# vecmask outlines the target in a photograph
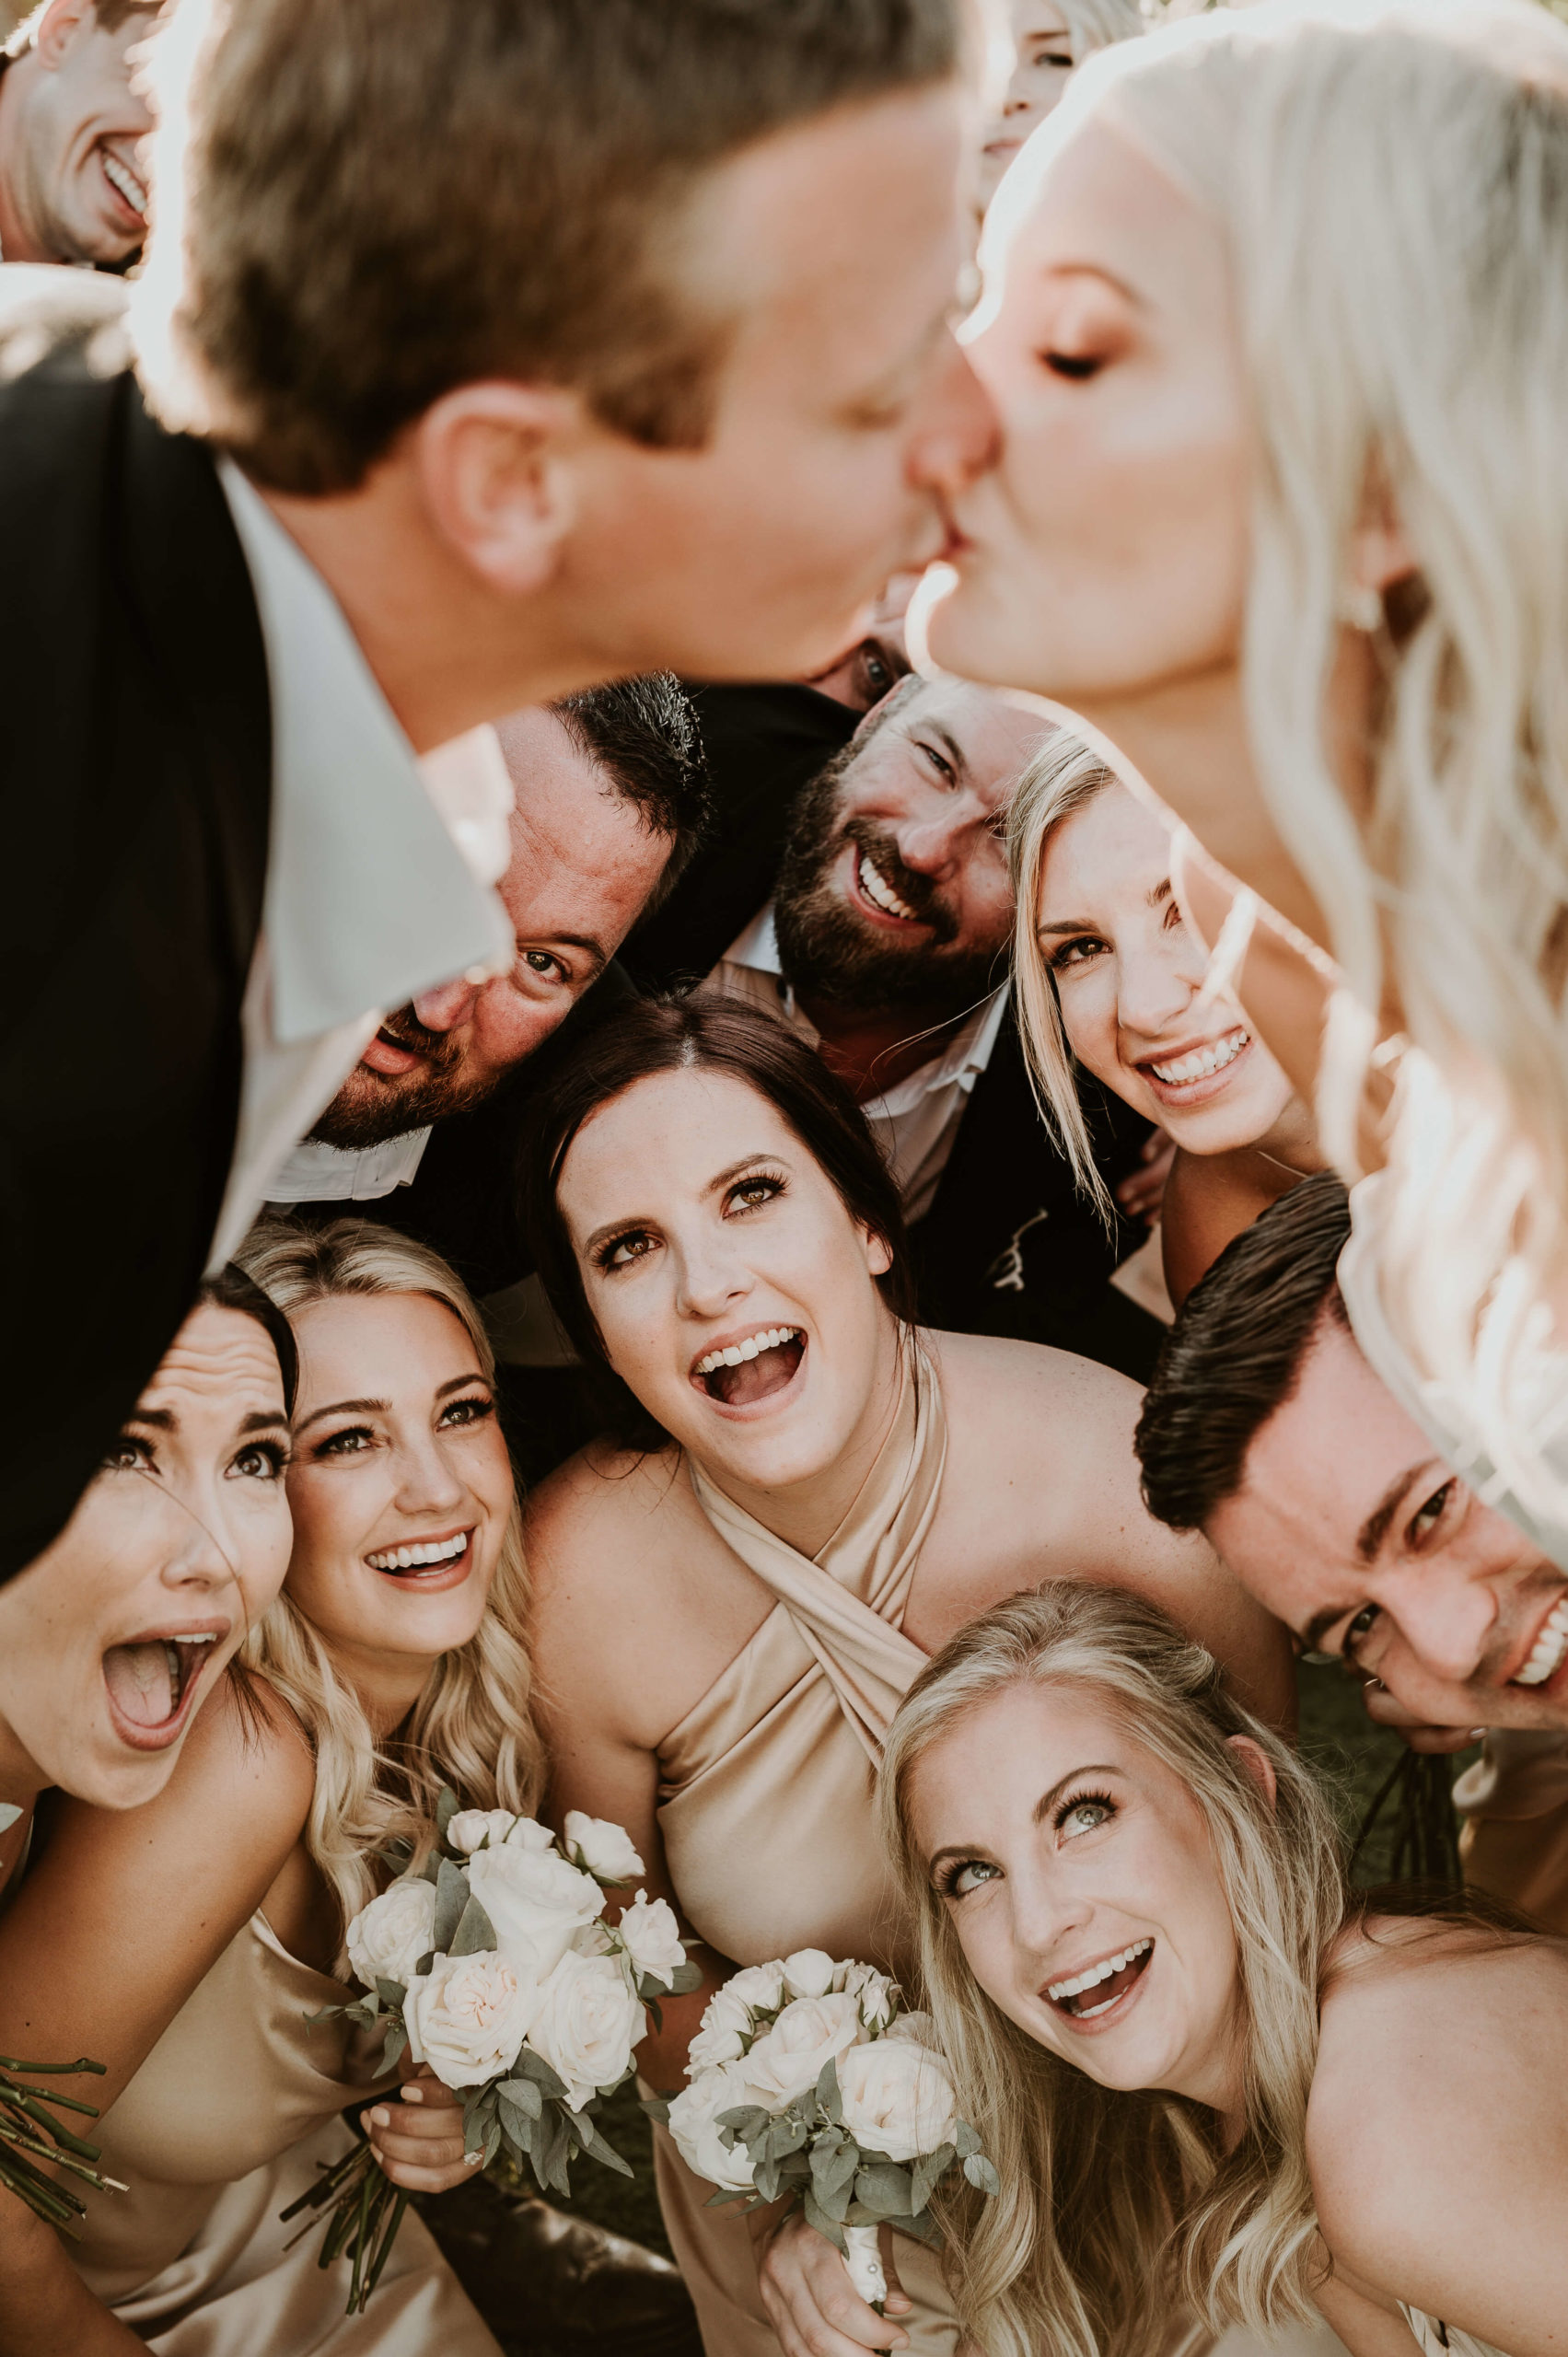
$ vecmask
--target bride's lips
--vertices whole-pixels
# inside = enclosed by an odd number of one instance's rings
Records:
[[[366,1551],[365,1560],[368,1567],[401,1588],[425,1594],[442,1594],[461,1585],[470,1573],[474,1561],[474,1526],[463,1526],[439,1532],[409,1534],[389,1541],[386,1546]]]
[[[159,1752],[178,1741],[193,1714],[200,1695],[212,1682],[209,1667],[219,1655],[233,1624],[222,1617],[191,1620],[137,1634],[104,1650],[101,1669],[111,1724],[121,1741],[139,1751]]]
[[[1050,1982],[1039,1992],[1057,2018],[1078,2035],[1097,2035],[1120,2026],[1144,1990],[1156,1943],[1145,1936],[1109,1956],[1091,1961],[1084,1969],[1099,1975],[1089,1987],[1063,1994],[1063,1980]],[[1063,1977],[1069,1981],[1081,1977],[1081,1969]],[[1093,2009],[1084,2014],[1074,2009],[1081,2004]],[[1117,1968],[1108,1973],[1103,1970],[1108,1964]]]
[[[1179,1109],[1202,1105],[1225,1091],[1249,1064],[1255,1042],[1246,1026],[1232,1026],[1225,1031],[1204,1039],[1182,1044],[1134,1061],[1133,1067],[1161,1105]],[[1241,1044],[1217,1069],[1191,1080],[1172,1081],[1162,1078],[1153,1068],[1156,1062],[1167,1067],[1192,1054],[1218,1049],[1240,1033]]]

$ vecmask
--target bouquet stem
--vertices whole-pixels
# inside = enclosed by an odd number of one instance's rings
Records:
[[[305,2212],[331,2212],[317,2264],[324,2270],[341,2256],[347,2256],[353,2267],[347,2313],[362,2313],[380,2279],[410,2199],[385,2177],[367,2144],[361,2144],[331,2168],[324,2168],[320,2179],[279,2215],[284,2223]],[[309,2230],[309,2219],[285,2248]]]
[[[95,2191],[123,2191],[125,2188],[98,2172],[99,2148],[69,2131],[52,2115],[62,2108],[96,2119],[97,2107],[78,2099],[29,2086],[13,2072],[31,2077],[101,2073],[104,2066],[85,2059],[67,2064],[32,2063],[0,2056],[0,2185],[15,2194],[45,2222],[73,2235],[79,2235],[87,2207],[78,2195],[48,2172],[64,2170]]]
[[[884,2315],[888,2288],[880,2253],[879,2229],[875,2226],[848,2224],[844,2227],[845,2260],[854,2289],[879,2316]]]

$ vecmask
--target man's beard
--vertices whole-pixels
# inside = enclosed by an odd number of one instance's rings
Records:
[[[357,1064],[308,1133],[311,1139],[346,1151],[361,1151],[406,1135],[475,1107],[494,1092],[501,1075],[466,1083],[460,1078],[464,1051],[449,1034],[427,1030],[418,1020],[411,1005],[386,1017],[379,1028],[392,1040],[422,1055],[423,1063],[403,1075],[382,1075]]]
[[[904,866],[893,839],[865,819],[841,822],[839,784],[854,749],[848,748],[803,794],[796,812],[774,896],[775,932],[784,980],[808,1000],[828,1002],[859,1016],[908,1013],[926,1025],[956,1020],[985,999],[1000,979],[1005,947],[952,949],[959,925],[934,882]],[[834,875],[849,842],[866,854],[896,894],[928,929],[918,940],[901,941],[862,920],[846,901]]]

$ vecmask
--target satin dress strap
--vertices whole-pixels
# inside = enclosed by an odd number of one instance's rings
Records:
[[[900,1625],[920,1553],[937,1508],[947,1453],[947,1427],[939,1384],[918,1339],[911,1339],[911,1356],[889,1431],[844,1518],[814,1557],[807,1557],[770,1530],[714,1484],[693,1459],[686,1459],[690,1483],[708,1519],[743,1562],[772,1592],[830,1687],[840,1709],[873,1766],[877,1767],[894,1713],[927,1658],[902,1632]]]

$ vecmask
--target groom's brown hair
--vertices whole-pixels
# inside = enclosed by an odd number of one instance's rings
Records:
[[[261,482],[306,495],[354,489],[402,428],[457,385],[496,377],[579,388],[602,423],[656,447],[701,447],[727,325],[680,287],[685,208],[705,173],[755,141],[825,113],[948,79],[959,65],[962,0],[182,0],[216,12],[192,75],[183,153],[184,269],[178,332],[203,386],[214,433]]]

